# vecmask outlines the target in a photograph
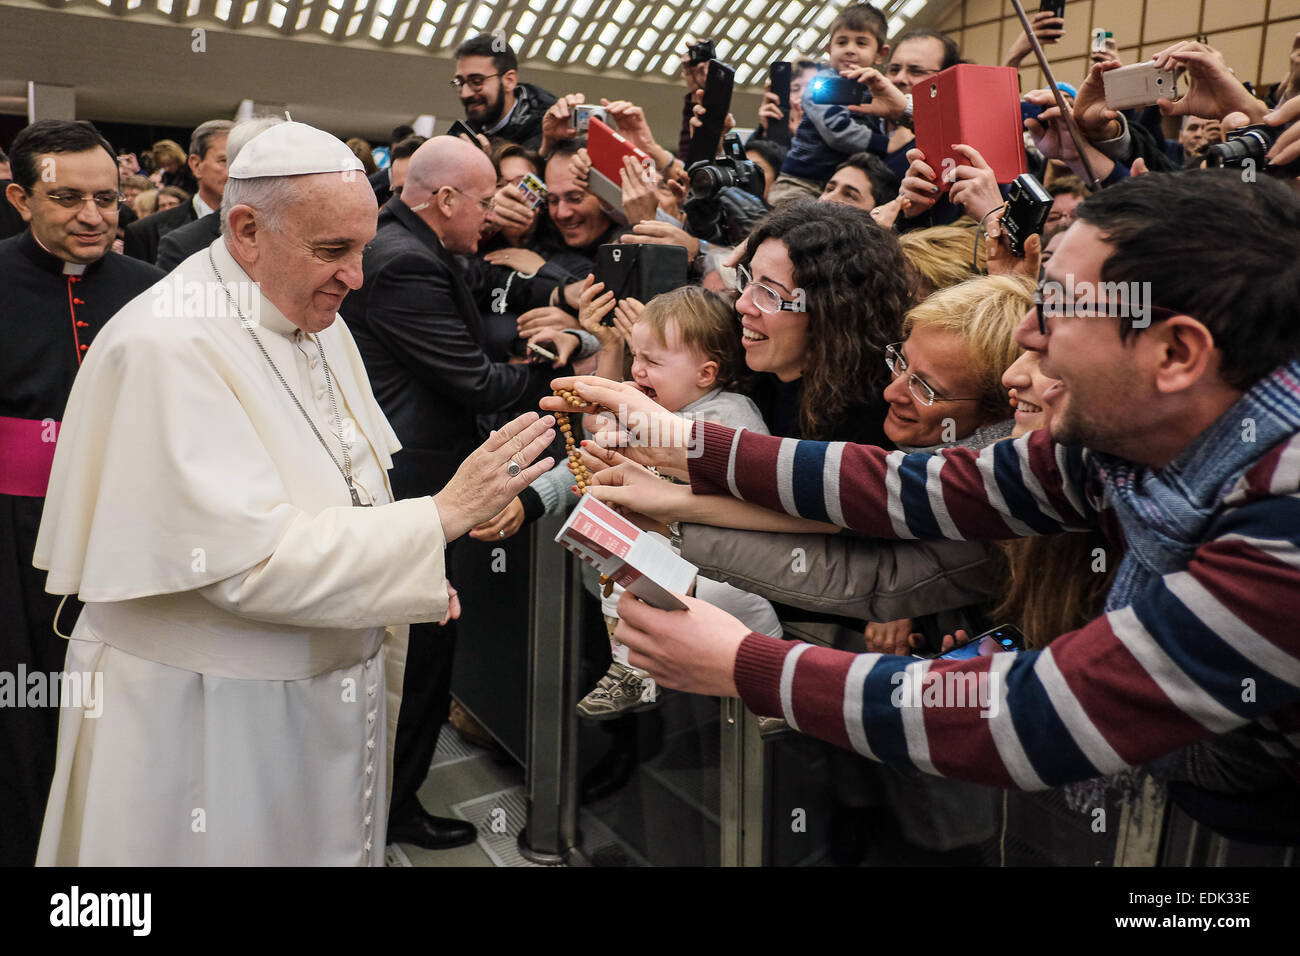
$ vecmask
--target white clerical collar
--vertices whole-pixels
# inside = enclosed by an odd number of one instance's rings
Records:
[[[200,194],[197,191],[192,200],[193,208],[198,218],[202,218],[207,215],[216,211],[202,199]]]
[[[49,250],[44,245],[36,235],[34,230],[31,231],[32,238],[41,249],[48,254],[58,259],[62,262],[62,274],[81,276],[86,270],[88,264],[80,263],[75,263],[64,260]]]
[[[290,338],[300,331],[262,292],[259,284],[252,280],[230,253],[224,237],[219,237],[209,248],[222,280],[230,293],[245,313],[242,317],[257,326]],[[252,314],[247,313],[248,303],[253,304]]]

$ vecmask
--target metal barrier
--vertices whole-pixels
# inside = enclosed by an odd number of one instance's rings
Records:
[[[532,861],[555,864],[568,862],[578,847],[576,763],[577,745],[577,719],[573,704],[576,698],[580,641],[582,589],[577,559],[560,550],[553,541],[563,520],[546,515],[531,527],[531,594],[528,636],[529,651],[527,753],[525,764],[528,807],[527,824],[519,836],[520,853]]]
[[[830,835],[822,823],[791,837],[790,809],[824,818],[828,788],[815,741],[794,734],[778,747],[760,738],[757,718],[738,700],[720,700],[718,737],[709,737],[713,714],[706,698],[670,694],[664,715],[637,726],[638,733],[666,740],[686,733],[687,744],[666,767],[645,748],[640,752],[632,813],[579,811],[580,721],[573,706],[586,688],[580,685],[584,633],[582,565],[553,542],[562,519],[544,516],[511,551],[511,560],[527,564],[527,574],[470,585],[481,597],[480,621],[501,632],[462,640],[458,653],[477,658],[464,670],[476,683],[467,696],[479,703],[474,709],[497,740],[521,740],[528,810],[518,847],[526,858],[547,864],[592,863],[592,847],[584,846],[580,825],[621,839],[620,824],[642,830],[642,852],[631,850],[632,862],[682,862],[665,840],[696,844],[694,861],[730,867],[823,862]],[[977,848],[984,865],[1213,865],[1239,861],[1267,865],[1296,865],[1295,850],[1265,851],[1239,848],[1177,814],[1167,819],[1164,791],[1150,782],[1130,802],[1106,800],[1106,812],[1116,825],[1102,838],[1079,813],[1066,809],[1060,792],[1010,793],[1002,797],[998,838]],[[710,797],[693,799],[682,782],[687,771],[698,779],[716,773]],[[491,706],[492,698],[526,686],[526,708]],[[470,555],[463,570],[470,575],[494,552],[486,548],[479,556]]]

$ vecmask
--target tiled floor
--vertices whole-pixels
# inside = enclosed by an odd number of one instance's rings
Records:
[[[455,817],[452,806],[520,786],[523,782],[523,769],[512,762],[507,765],[497,764],[487,750],[465,744],[451,726],[444,726],[431,771],[419,793],[420,801],[427,811],[438,816]],[[484,849],[482,833],[480,842],[451,850],[432,851],[401,843],[400,848],[412,866],[488,867],[497,865]]]

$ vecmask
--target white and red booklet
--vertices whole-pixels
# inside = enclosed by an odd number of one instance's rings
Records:
[[[645,532],[590,494],[584,494],[554,539],[649,605],[666,610],[686,610],[685,605],[673,594],[688,593],[698,571],[697,567],[679,556],[661,536]]]

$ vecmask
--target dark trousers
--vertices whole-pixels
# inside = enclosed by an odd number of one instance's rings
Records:
[[[416,796],[428,773],[441,728],[448,716],[456,631],[456,622],[442,626],[435,623],[411,625],[410,636],[395,743],[393,786],[390,821],[399,822],[417,813],[421,809]]]
[[[62,671],[68,643],[53,632],[53,621],[61,598],[44,592],[46,573],[32,566],[32,555],[44,499],[0,495],[0,670],[12,684],[14,699],[0,702],[0,866],[33,866],[54,767],[59,716],[58,681],[50,682],[50,673]],[[54,700],[45,699],[44,706],[28,707],[28,680],[19,683],[19,675],[42,674],[48,690],[53,687]],[[74,627],[81,605],[73,596],[65,604],[59,627],[66,634]]]

